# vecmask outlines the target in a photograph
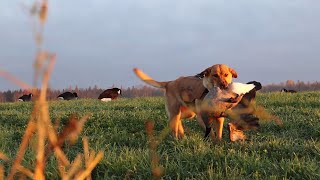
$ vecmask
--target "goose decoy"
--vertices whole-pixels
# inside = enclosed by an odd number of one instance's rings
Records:
[[[230,109],[238,105],[244,95],[252,90],[256,88],[259,89],[261,85],[260,83],[251,83],[247,84],[234,82],[229,85],[228,89],[221,89],[218,87],[214,87],[211,89],[209,91],[202,101],[196,99],[196,108],[200,117],[203,121],[206,127],[205,139],[207,138],[211,130],[211,126],[215,118],[226,117]]]
[[[117,88],[110,88],[112,89],[108,89],[104,91],[99,95],[98,99],[104,102],[106,102],[117,99],[119,95],[121,95],[122,94],[121,89]]]
[[[18,98],[18,101],[31,101],[31,99],[33,95],[31,92],[29,95],[24,95]]]
[[[77,93],[75,92],[73,93],[69,92],[65,92],[61,94],[56,98],[63,100],[68,100],[77,99],[78,97]]]

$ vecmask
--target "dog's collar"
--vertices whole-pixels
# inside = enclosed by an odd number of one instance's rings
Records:
[[[208,94],[209,90],[207,89],[205,89],[200,98],[201,99],[202,99]]]
[[[204,76],[200,74],[196,74],[198,75],[193,76],[199,79],[203,79],[204,77]]]

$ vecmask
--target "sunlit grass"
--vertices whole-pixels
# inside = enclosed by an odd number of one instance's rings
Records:
[[[258,179],[265,178],[280,179],[284,178],[305,179],[320,179],[320,144],[319,140],[320,134],[320,92],[312,93],[284,94],[277,93],[258,94],[257,103],[264,106],[270,112],[280,117],[283,121],[283,127],[271,121],[262,122],[261,128],[256,131],[251,131],[246,133],[250,141],[243,142],[229,143],[228,134],[225,127],[222,143],[217,143],[202,141],[203,131],[197,124],[195,120],[185,120],[184,125],[187,137],[179,141],[175,140],[169,136],[162,141],[157,148],[157,152],[160,157],[160,164],[164,169],[164,179],[184,179],[188,178],[203,179],[242,179],[251,178]],[[123,99],[106,103],[93,99],[81,99],[73,101],[49,101],[50,118],[54,120],[60,118],[62,124],[66,123],[71,114],[76,113],[80,116],[90,112],[92,116],[83,129],[82,135],[89,138],[90,147],[94,150],[105,150],[105,156],[93,172],[93,179],[109,179],[113,178],[120,179],[126,178],[141,179],[150,179],[152,175],[150,163],[148,140],[145,128],[145,120],[153,120],[155,124],[154,131],[156,137],[167,125],[167,117],[164,105],[164,98],[145,98]],[[31,111],[32,102],[28,103],[8,103],[0,104],[0,143],[0,148],[10,158],[14,157],[15,150],[18,146],[29,115]],[[46,172],[48,178],[57,178],[57,170],[54,159],[50,159]],[[82,149],[82,143],[80,138],[76,143],[74,148],[67,152],[68,157],[73,158],[77,155],[77,150]],[[32,159],[26,159],[25,164],[32,164]]]

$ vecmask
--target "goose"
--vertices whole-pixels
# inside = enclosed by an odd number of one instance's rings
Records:
[[[229,110],[238,105],[244,95],[250,92],[251,90],[256,89],[258,90],[261,89],[261,83],[253,81],[246,84],[242,83],[236,82],[231,83],[227,89],[221,89],[218,87],[212,87],[202,101],[196,99],[196,108],[200,117],[198,118],[202,119],[206,127],[205,139],[207,138],[211,130],[211,126],[213,122],[213,118],[226,117],[230,112]]]
[[[279,92],[293,93],[297,93],[297,91],[293,90],[288,90],[284,88]]]
[[[73,93],[69,92],[65,92],[61,94],[56,98],[63,100],[68,100],[77,99],[78,97],[77,93],[75,92]]]
[[[24,95],[18,98],[18,101],[31,101],[31,99],[33,95],[31,92],[29,95]]]
[[[110,88],[112,89],[108,89],[104,91],[99,95],[98,99],[104,102],[106,102],[117,99],[119,95],[122,95],[121,89],[117,88]]]

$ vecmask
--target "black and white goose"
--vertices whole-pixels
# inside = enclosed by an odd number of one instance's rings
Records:
[[[294,90],[290,90],[283,88],[280,92],[292,93],[296,93],[298,92]]]
[[[213,122],[213,118],[223,117],[227,116],[226,110],[227,111],[238,105],[244,95],[254,89],[261,89],[261,84],[259,83],[252,82],[245,84],[244,83],[232,82],[227,89],[221,89],[218,87],[212,87],[202,101],[196,99],[196,108],[198,113],[205,124],[206,128],[205,138],[207,138],[211,130],[211,126]]]
[[[18,101],[31,101],[33,94],[31,93],[28,95],[24,95],[18,98]]]
[[[106,102],[117,99],[120,96],[118,95],[122,95],[121,89],[117,88],[110,88],[112,89],[108,89],[104,91],[99,95],[98,99],[104,102]]]
[[[63,100],[68,100],[77,99],[78,97],[77,93],[75,92],[73,93],[69,92],[65,92],[61,94],[56,98]]]

